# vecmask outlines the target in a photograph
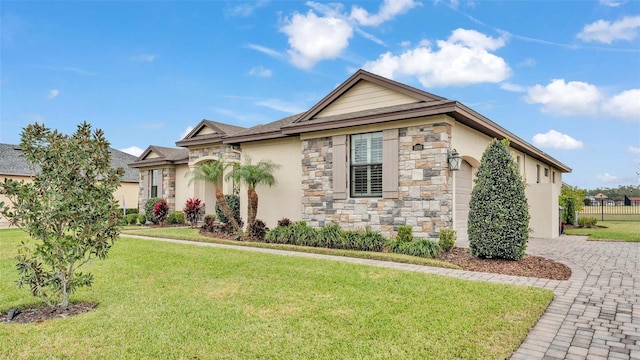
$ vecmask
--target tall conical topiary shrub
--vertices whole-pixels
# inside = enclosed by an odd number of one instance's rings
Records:
[[[482,156],[481,163],[476,174],[475,184],[471,196],[468,223],[468,230],[470,250],[472,255],[482,258],[493,258],[513,260],[520,260],[524,254],[529,234],[529,215],[524,182],[518,172],[516,164],[509,150],[509,141],[505,139],[501,141],[494,140],[487,148]]]

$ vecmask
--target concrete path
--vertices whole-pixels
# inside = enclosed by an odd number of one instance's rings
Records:
[[[562,262],[572,268],[572,278],[567,281],[561,281],[437,268],[364,259],[237,246],[145,237],[126,234],[130,237],[203,246],[228,248],[274,254],[333,260],[456,277],[466,279],[542,287],[553,290],[555,294],[553,301],[517,351],[512,356],[512,360],[529,359],[624,359],[640,360],[640,243],[606,242],[588,242],[584,236],[563,236],[557,239],[530,239],[527,253],[542,256]],[[463,247],[467,244],[456,244]]]

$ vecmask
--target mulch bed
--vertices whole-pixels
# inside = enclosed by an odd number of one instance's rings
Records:
[[[519,261],[487,259],[481,259],[471,256],[469,249],[456,247],[450,251],[441,255],[438,259],[460,266],[463,270],[484,272],[508,275],[531,277],[559,280],[566,280],[570,278],[571,274],[570,268],[565,265],[542,257],[526,255]]]
[[[20,309],[18,313],[14,314],[12,319],[8,321],[8,315],[11,310],[4,312],[0,312],[0,322],[21,323],[43,322],[43,321],[52,319],[63,318],[76,315],[87,312],[95,308],[98,305],[95,303],[80,303],[70,304],[67,308],[57,307],[44,307]]]

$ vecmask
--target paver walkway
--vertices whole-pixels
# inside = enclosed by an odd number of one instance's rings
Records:
[[[125,236],[204,246],[220,247],[291,256],[318,258],[450,276],[472,280],[479,280],[542,287],[553,290],[555,294],[554,300],[519,348],[512,356],[512,360],[529,359],[624,359],[640,360],[640,243],[610,242],[590,242],[581,236],[563,236],[557,239],[530,239],[527,253],[542,256],[565,263],[573,270],[571,280],[563,281],[465,271],[353,258],[219,244],[193,242],[128,235]],[[467,244],[456,244],[463,247]]]

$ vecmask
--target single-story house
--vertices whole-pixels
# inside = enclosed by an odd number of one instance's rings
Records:
[[[114,198],[123,206],[130,208],[136,208],[138,203],[139,175],[137,170],[128,166],[128,164],[136,160],[137,157],[112,148],[110,148],[112,167],[116,168],[121,167],[125,170],[119,189],[114,194]],[[18,145],[6,144],[0,144],[0,182],[7,178],[18,180],[30,181],[35,174],[29,162],[21,155],[22,151]],[[0,195],[0,202],[7,204],[11,204],[4,195]],[[8,224],[7,220],[0,215],[0,227]]]
[[[204,198],[208,213],[212,213],[214,204],[213,187],[199,182],[190,182],[188,172],[202,162],[219,159],[238,161],[269,159],[281,166],[275,173],[277,183],[274,187],[258,186],[259,199],[258,217],[273,227],[279,219],[304,220],[313,227],[335,222],[347,230],[368,227],[389,236],[394,234],[398,225],[410,225],[418,237],[437,238],[440,228],[455,228],[459,239],[465,238],[470,197],[474,175],[484,151],[492,139],[509,138],[513,157],[526,183],[526,193],[530,207],[532,236],[551,238],[559,236],[559,217],[558,200],[563,174],[572,171],[569,167],[461,103],[438,96],[360,69],[306,112],[247,129],[204,119],[173,148],[150,146],[131,166],[140,169],[140,188],[139,199],[141,207],[150,196],[165,197],[172,209],[181,210],[188,197]],[[462,160],[459,170],[452,170],[450,162],[457,151]],[[246,191],[240,191],[242,215],[246,220]],[[222,185],[225,193],[231,193],[235,187],[226,180]]]

